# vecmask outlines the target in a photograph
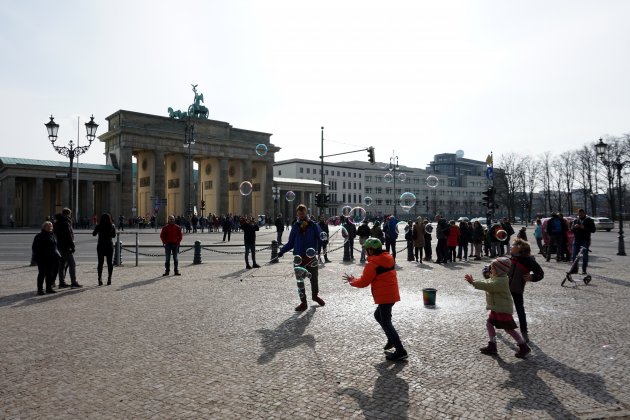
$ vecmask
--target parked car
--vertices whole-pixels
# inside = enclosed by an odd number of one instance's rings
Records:
[[[593,220],[596,228],[596,230],[605,230],[609,232],[614,228],[614,223],[611,219],[604,217],[592,217]]]
[[[469,218],[467,217],[459,217],[457,220],[457,222],[461,222],[463,221],[468,222],[469,220]]]

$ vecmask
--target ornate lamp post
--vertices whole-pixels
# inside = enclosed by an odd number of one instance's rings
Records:
[[[68,146],[56,146],[57,134],[60,126],[54,122],[54,118],[51,114],[49,122],[45,124],[48,132],[48,137],[53,147],[57,153],[70,159],[69,174],[69,208],[71,208],[74,201],[73,186],[73,164],[74,158],[84,154],[89,148],[94,140],[98,126],[94,121],[93,114],[91,117],[89,122],[85,123],[86,131],[86,137],[89,142],[87,146],[75,146],[72,140],[69,141]],[[79,210],[75,209],[75,216]]]
[[[396,171],[399,170],[398,157],[399,156],[393,155],[390,158],[389,168],[388,168],[390,172],[393,172],[393,191],[394,195],[393,206],[393,214],[395,218],[397,218],[396,201]]]
[[[617,194],[619,205],[618,211],[619,223],[618,250],[617,255],[624,256],[626,255],[624,242],[623,221],[623,198],[622,196],[623,192],[621,178],[622,180],[622,171],[624,166],[630,162],[628,161],[621,161],[621,155],[617,154],[614,161],[611,162],[607,160],[605,156],[608,146],[600,137],[599,144],[598,142],[595,146],[597,156],[599,156],[601,160],[606,166],[610,165],[617,170],[617,179],[618,183],[617,188]]]
[[[194,134],[194,124],[190,122],[190,117],[186,122],[185,130],[184,147],[188,147],[188,167],[187,176],[188,180],[187,185],[187,203],[188,201],[187,216],[192,217],[193,210],[192,200],[191,198],[193,186],[193,172],[191,156],[191,146],[195,143]]]

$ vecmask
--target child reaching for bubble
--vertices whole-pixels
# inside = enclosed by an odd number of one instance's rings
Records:
[[[483,274],[486,280],[477,280],[476,282],[470,274],[466,274],[464,278],[467,282],[477,289],[486,291],[486,309],[490,310],[486,325],[490,341],[486,347],[480,348],[481,353],[491,355],[497,355],[496,336],[496,328],[505,330],[517,342],[519,349],[514,357],[523,358],[532,351],[523,338],[516,330],[517,326],[512,316],[513,310],[513,302],[509,287],[509,280],[507,274],[510,269],[511,263],[510,259],[506,257],[499,257],[492,261],[489,267],[484,267]]]
[[[408,355],[402,344],[398,334],[391,321],[391,315],[394,304],[400,300],[395,261],[392,255],[382,249],[382,244],[380,240],[375,238],[369,238],[362,244],[367,254],[367,263],[360,278],[356,278],[352,275],[344,274],[343,279],[353,287],[364,288],[370,284],[374,302],[378,305],[374,313],[374,317],[386,334],[387,340],[384,350],[395,348],[394,352],[386,353],[386,359],[390,361],[401,361],[407,359]]]

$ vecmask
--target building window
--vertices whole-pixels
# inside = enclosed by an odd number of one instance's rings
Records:
[[[391,199],[386,199],[385,201],[385,205],[387,206],[391,206],[392,204]]]
[[[278,172],[279,177],[280,176],[282,175],[282,171],[280,169]]]
[[[371,194],[372,192],[372,188],[370,187],[366,187],[365,192],[367,194]]]
[[[362,175],[360,172],[358,176],[359,178],[360,180],[362,176]]]
[[[310,174],[310,168],[306,168],[307,174]]]
[[[353,184],[353,189],[355,189],[356,191],[357,185],[355,181]]]
[[[344,170],[343,175],[344,178],[346,176],[346,172]]]
[[[362,189],[361,182],[359,182],[359,189]]]
[[[382,181],[382,177],[380,176],[376,176],[375,178],[375,182],[377,183],[381,183]]]
[[[376,201],[376,205],[378,206],[382,206],[383,202],[383,200],[379,198],[377,198]]]
[[[392,188],[388,187],[386,187],[385,190],[385,194],[389,194],[388,195],[392,193]]]
[[[382,187],[376,187],[375,190],[376,194],[382,194]]]
[[[372,176],[366,176],[365,178],[366,182],[372,182]]]
[[[304,168],[300,168],[300,172],[299,170],[300,173],[304,173]]]
[[[342,195],[342,200],[345,204],[346,200],[346,195],[344,192]]]
[[[340,171],[337,171],[337,175],[339,178],[340,174]]]
[[[329,173],[329,171],[327,170],[325,170],[325,175],[328,175]]]
[[[346,187],[346,183],[344,180],[342,183],[342,188],[345,189]]]

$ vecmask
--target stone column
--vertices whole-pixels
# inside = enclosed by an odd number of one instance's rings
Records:
[[[2,199],[0,203],[1,210],[0,215],[0,226],[9,226],[9,218],[12,213],[14,220],[16,220],[16,216],[14,212],[15,206],[15,177],[7,177],[1,181],[2,188],[1,189],[3,193]]]
[[[165,159],[164,152],[160,150],[154,150],[154,169],[153,190],[153,195],[157,196],[162,199],[166,198],[165,177]]]
[[[129,147],[121,147],[119,152],[120,182],[118,201],[119,203],[118,207],[120,214],[124,214],[125,218],[129,218],[132,214],[132,209],[134,201],[133,198],[133,182],[132,175],[133,177],[132,166],[132,149]],[[111,215],[117,220],[118,216]]]
[[[257,215],[252,214],[252,210],[253,190],[251,195],[245,196],[241,196],[241,215],[250,215],[255,218]],[[251,181],[252,177],[252,169],[251,160],[247,159],[241,160],[242,168],[241,174],[243,181]]]
[[[263,208],[266,209],[266,214],[273,214],[273,189],[272,191],[273,183],[273,162],[269,160],[266,164],[266,170],[265,177],[264,190],[262,196],[264,201],[263,204]],[[284,199],[284,197],[279,197],[279,199]]]
[[[229,204],[228,198],[229,193],[228,176],[228,162],[229,162],[227,158],[219,158],[219,164],[220,168],[219,169],[217,190],[217,194],[219,199],[218,215],[225,214],[228,212]]]
[[[67,203],[67,199],[69,194],[69,185],[68,180],[64,179],[58,182],[57,185],[58,189],[60,192],[55,199],[55,214],[60,212],[64,207],[68,207],[66,203]]]
[[[92,180],[86,180],[85,183],[85,194],[84,194],[86,213],[84,216],[87,217],[91,224],[93,215],[95,211],[94,202],[94,184]],[[97,217],[98,219],[98,214]]]
[[[44,192],[43,189],[43,177],[36,177],[34,181],[34,192],[33,190],[34,199],[31,205],[32,210],[30,219],[28,224],[32,226],[40,227],[44,220],[46,215],[44,214],[43,203]]]

